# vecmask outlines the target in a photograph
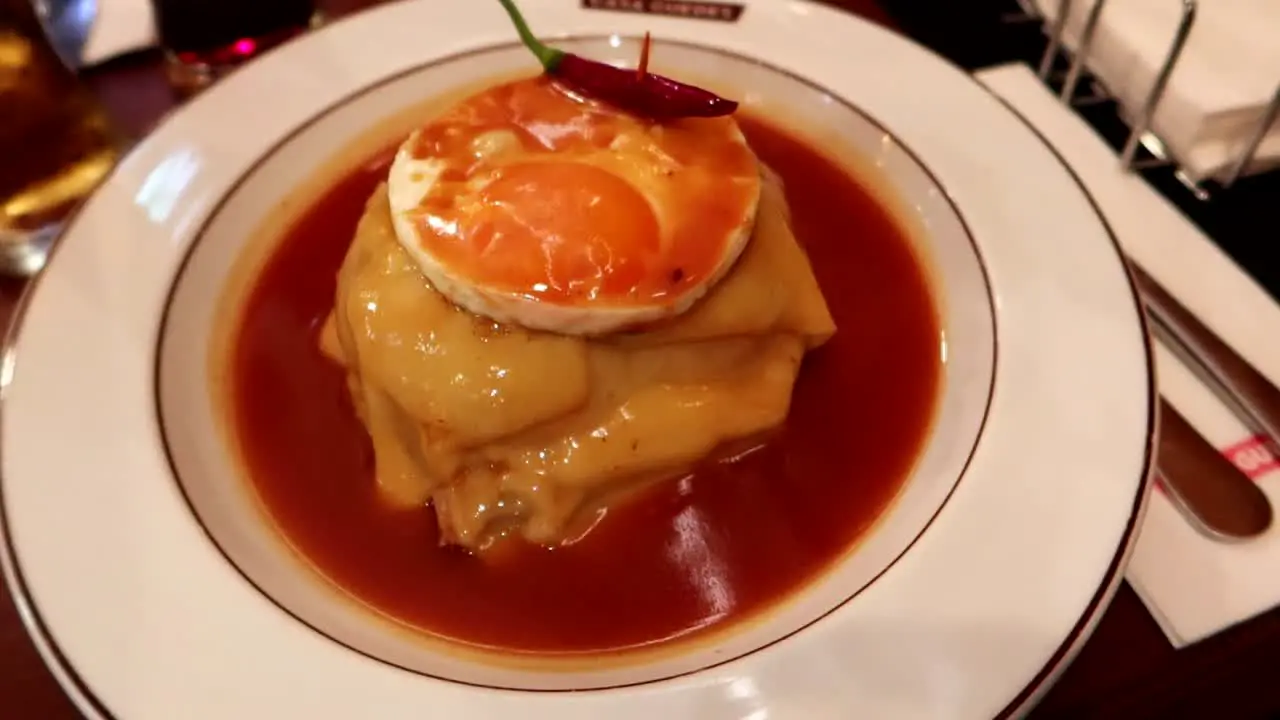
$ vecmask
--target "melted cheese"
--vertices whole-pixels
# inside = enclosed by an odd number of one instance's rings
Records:
[[[450,304],[423,277],[416,263],[395,240],[385,187],[372,196],[340,272],[335,310],[321,337],[322,349],[346,367],[355,406],[373,441],[379,485],[388,501],[402,505],[433,503],[445,542],[481,549],[496,533],[516,531],[535,543],[556,543],[578,531],[594,510],[645,483],[682,474],[729,443],[758,436],[784,423],[795,378],[805,351],[823,343],[836,330],[806,257],[791,233],[780,183],[766,174],[754,235],[730,274],[687,313],[642,331],[598,337],[556,335],[496,324]]]

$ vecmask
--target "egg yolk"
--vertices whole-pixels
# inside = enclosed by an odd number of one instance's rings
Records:
[[[423,248],[453,273],[479,285],[551,302],[645,303],[676,296],[716,272],[735,233],[740,233],[758,195],[758,167],[730,117],[652,125],[602,105],[572,97],[543,77],[507,83],[473,96],[419,131],[413,155],[443,164],[417,211],[416,225]]]
[[[587,164],[568,162],[535,162],[508,166],[479,192],[475,208],[467,214],[466,222],[453,229],[454,241],[436,249],[456,272],[503,288],[529,291],[535,294],[585,295],[589,299],[626,292],[643,280],[649,265],[657,259],[660,250],[657,218],[646,199],[621,177]]]

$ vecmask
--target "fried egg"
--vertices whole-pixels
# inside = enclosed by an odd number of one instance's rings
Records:
[[[649,323],[685,312],[731,269],[751,236],[760,194],[760,164],[733,118],[688,119],[660,125],[642,120],[610,107],[572,96],[544,76],[503,84],[476,94],[412,133],[398,150],[388,175],[389,202],[397,239],[436,290],[465,310],[505,323],[565,334],[599,335]]]

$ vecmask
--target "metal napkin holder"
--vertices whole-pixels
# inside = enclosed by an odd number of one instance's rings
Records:
[[[1164,60],[1147,95],[1129,125],[1129,132],[1118,157],[1126,170],[1141,170],[1156,167],[1173,167],[1177,178],[1200,200],[1208,200],[1212,195],[1203,185],[1192,180],[1168,144],[1152,131],[1151,124],[1164,94],[1171,74],[1182,53],[1196,18],[1197,0],[1169,0],[1181,4],[1181,15]],[[1051,79],[1056,61],[1061,54],[1070,61],[1058,98],[1069,106],[1078,108],[1109,100],[1101,80],[1095,77],[1091,83],[1094,93],[1078,96],[1076,92],[1084,73],[1101,14],[1108,0],[1096,0],[1086,16],[1074,58],[1063,45],[1063,33],[1074,0],[1058,0],[1056,16],[1051,19],[1042,14],[1031,0],[1017,0],[1022,15],[1007,18],[1013,22],[1042,21],[1048,42],[1038,64],[1037,74],[1047,85]],[[1218,184],[1223,189],[1229,188],[1239,180],[1253,160],[1262,142],[1280,113],[1280,83],[1269,104],[1228,173]],[[1137,158],[1139,148],[1145,148],[1153,157],[1144,159]]]

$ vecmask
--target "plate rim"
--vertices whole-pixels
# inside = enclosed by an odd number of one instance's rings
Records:
[[[1147,440],[1142,467],[1142,480],[1121,541],[1097,591],[1076,625],[1045,665],[1000,715],[1007,716],[1025,711],[1046,692],[1090,636],[1122,580],[1124,566],[1133,549],[1137,531],[1145,514],[1154,472],[1154,449],[1158,422],[1155,368],[1147,324],[1129,269],[1124,266],[1124,276],[1135,305],[1142,332],[1148,389]],[[4,504],[4,486],[0,484],[0,564],[24,625],[46,665],[75,703],[77,694],[82,695],[102,717],[112,717],[76,671],[74,665],[55,642],[30,595],[17,558]],[[1036,136],[1037,142],[1045,147],[1070,177],[1101,223],[1121,264],[1125,266],[1124,253],[1112,229],[1086,186],[1060,153],[1024,115],[967,71],[909,37],[892,33],[963,75],[985,94],[994,98]],[[17,342],[33,297],[47,274],[42,272],[25,289],[13,312],[13,319],[0,347],[3,367],[0,371],[0,389],[7,387],[11,376]],[[146,138],[130,149],[99,187],[112,183],[119,169],[147,145]],[[87,203],[83,203],[65,224],[59,239],[73,229]],[[162,124],[172,124],[174,115],[189,107],[189,103],[162,119]],[[66,673],[74,688],[68,688],[54,664]],[[848,13],[823,7],[860,22],[871,23]],[[50,265],[63,243],[56,243],[50,257]],[[852,106],[873,121],[876,117],[858,106]],[[353,91],[344,101],[368,89],[367,85]],[[337,26],[352,18],[345,17],[324,27]],[[0,412],[4,406],[4,394],[0,391]],[[48,644],[48,655],[42,646],[41,640]],[[932,175],[932,170],[921,161],[921,165]]]
[[[1107,580],[1092,598],[1086,611],[1049,661],[1017,697],[1012,700],[999,717],[1009,717],[1019,715],[1019,707],[1029,711],[1049,692],[1087,643],[1124,581],[1126,567],[1136,548],[1138,535],[1146,515],[1155,481],[1157,448],[1160,424],[1158,380],[1150,322],[1143,308],[1142,300],[1125,252],[1110,222],[1083,179],[1058,148],[1053,145],[1045,133],[1007,99],[984,84],[972,73],[967,73],[973,81],[1021,122],[1054,157],[1058,165],[1067,172],[1103,225],[1121,264],[1134,302],[1139,308],[1138,317],[1143,333],[1148,385],[1148,434],[1144,460],[1145,472],[1122,542],[1107,572]]]

